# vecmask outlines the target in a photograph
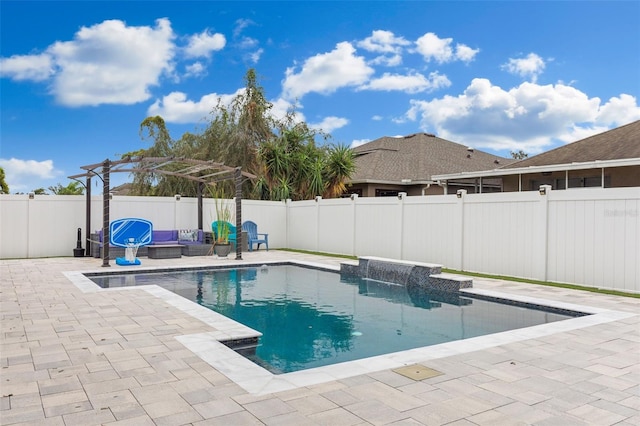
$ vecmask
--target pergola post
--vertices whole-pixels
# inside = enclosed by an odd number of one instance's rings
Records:
[[[202,182],[198,182],[197,189],[197,205],[198,213],[197,211],[198,217],[198,229],[203,230],[204,232],[203,223],[203,189],[204,183]]]
[[[243,245],[242,236],[242,206],[241,208],[242,200],[242,177],[241,168],[237,167],[234,171],[235,192],[236,214],[236,260],[242,260],[242,243]]]
[[[85,252],[87,257],[92,257],[92,243],[90,237],[91,233],[90,228],[91,230],[91,176],[89,175],[86,179],[86,223],[85,234],[86,248]]]
[[[103,244],[102,256],[103,260],[102,267],[109,267],[109,246],[110,242],[109,227],[109,210],[110,174],[110,160],[106,159],[103,164],[103,220],[102,229],[103,227],[103,237],[102,246]]]

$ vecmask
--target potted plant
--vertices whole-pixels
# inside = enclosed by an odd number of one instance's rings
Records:
[[[234,216],[234,210],[232,204],[227,201],[225,195],[225,191],[220,188],[213,188],[212,193],[214,198],[216,217],[212,224],[212,230],[214,238],[213,243],[213,252],[220,257],[227,257],[232,248],[229,238],[232,233],[232,223]]]

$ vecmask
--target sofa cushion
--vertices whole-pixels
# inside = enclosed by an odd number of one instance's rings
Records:
[[[180,229],[178,235],[178,240],[181,241],[188,241],[192,242],[196,240],[197,236],[197,230],[187,229]]]
[[[153,230],[152,245],[169,244],[204,244],[204,234],[202,230],[194,229],[192,230]],[[102,229],[95,231],[98,235],[98,239],[102,244],[103,238]],[[187,239],[182,239],[182,237],[189,238]]]
[[[165,244],[178,244],[178,230],[153,230],[152,245]]]
[[[193,230],[183,230],[179,231],[179,244],[187,245],[204,244],[204,234],[202,230],[195,229]]]

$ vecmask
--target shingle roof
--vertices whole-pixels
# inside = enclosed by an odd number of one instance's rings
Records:
[[[517,162],[506,165],[501,168],[515,168],[561,164],[579,163],[596,161],[640,158],[640,120],[572,143],[571,143]]]
[[[492,169],[515,161],[476,150],[471,150],[466,146],[439,138],[431,134],[419,133],[401,137],[383,137],[354,148],[356,155],[356,171],[350,181],[354,183],[368,181],[400,181],[405,178],[414,181],[430,181],[432,175],[447,173],[467,172]]]

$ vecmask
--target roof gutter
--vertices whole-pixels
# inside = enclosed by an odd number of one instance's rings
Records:
[[[407,186],[422,185],[427,185],[436,184],[437,182],[433,180],[416,180],[404,179],[399,181],[397,180],[385,180],[367,179],[349,180],[348,184],[354,185],[355,184],[374,184],[397,185]]]
[[[473,172],[464,172],[451,174],[433,175],[431,178],[437,181],[444,181],[454,179],[459,179],[485,177],[495,177],[511,175],[539,173],[546,172],[592,169],[601,168],[623,167],[628,166],[640,166],[640,158],[631,158],[629,159],[603,160],[598,160],[587,162],[558,164],[554,165],[534,166],[515,168],[505,168]]]

